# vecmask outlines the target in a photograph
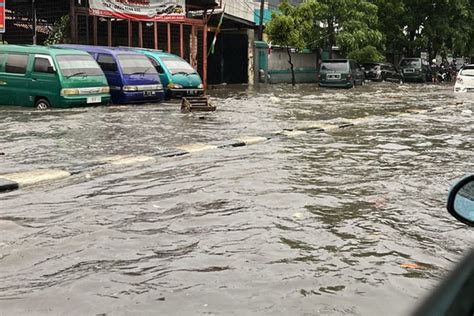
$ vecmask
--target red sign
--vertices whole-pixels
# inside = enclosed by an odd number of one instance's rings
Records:
[[[89,0],[89,13],[92,15],[121,19],[143,21],[168,21],[185,20],[185,0]]]
[[[4,33],[5,31],[5,1],[7,0],[0,0],[0,33]]]

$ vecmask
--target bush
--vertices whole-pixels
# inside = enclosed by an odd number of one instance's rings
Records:
[[[64,43],[67,41],[67,35],[68,33],[70,20],[69,19],[69,15],[62,16],[59,20],[54,23],[53,29],[44,43],[45,46]]]
[[[348,58],[353,59],[359,62],[359,63],[374,62],[383,62],[385,59],[383,55],[373,46],[370,46],[370,45],[354,51],[348,54]]]

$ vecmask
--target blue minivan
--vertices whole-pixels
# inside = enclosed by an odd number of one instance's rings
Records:
[[[166,92],[166,98],[178,98],[186,96],[199,96],[204,94],[203,84],[200,76],[197,72],[188,62],[176,55],[160,51],[161,50],[143,49],[134,49],[132,50],[143,54],[148,57],[159,74],[162,83]]]
[[[116,104],[159,102],[163,100],[165,95],[158,73],[154,66],[146,56],[126,49],[97,46],[66,44],[54,45],[56,47],[81,50],[87,52],[95,59],[102,69],[107,79],[109,85],[112,102]]]

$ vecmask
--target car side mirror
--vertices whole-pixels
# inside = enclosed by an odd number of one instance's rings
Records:
[[[452,188],[448,196],[447,208],[450,214],[460,221],[470,226],[474,226],[474,174],[461,178]]]
[[[56,74],[56,71],[53,66],[48,66],[47,71],[47,73],[52,74]]]

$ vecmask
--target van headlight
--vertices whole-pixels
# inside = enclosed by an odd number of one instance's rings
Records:
[[[79,95],[80,93],[79,89],[71,88],[64,88],[66,89],[62,89],[60,95],[62,96],[66,96]]]
[[[168,84],[168,88],[171,89],[179,89],[183,88],[183,86],[178,84],[173,83],[169,83],[171,84]]]
[[[138,86],[125,85],[124,87],[123,85],[123,91],[130,92],[134,91],[138,91],[138,89],[139,91]]]
[[[203,87],[204,87],[202,83],[198,85],[197,88],[199,89],[203,89]]]
[[[101,87],[100,89],[100,93],[107,94],[105,93],[110,93],[110,87],[108,86],[104,87]]]

